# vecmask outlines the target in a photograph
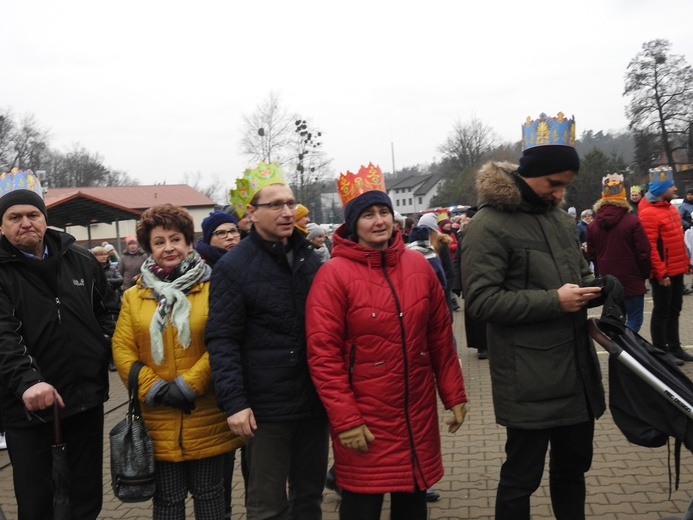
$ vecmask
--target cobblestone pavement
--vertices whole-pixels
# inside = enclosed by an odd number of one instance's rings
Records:
[[[455,328],[469,399],[467,420],[455,436],[448,434],[441,419],[445,476],[435,487],[441,492],[441,500],[429,505],[429,519],[491,519],[499,469],[504,457],[504,430],[495,423],[492,405],[488,362],[476,359],[476,351],[466,348],[462,314],[455,313]],[[652,449],[631,445],[619,431],[608,412],[596,424],[594,458],[592,468],[587,477],[587,517],[591,519],[612,520],[627,518],[634,520],[651,520],[669,517],[682,517],[693,493],[693,456],[684,448],[682,456],[680,489],[669,494],[669,471],[666,447]],[[151,519],[151,504],[124,504],[114,498],[110,488],[109,459],[107,432],[125,413],[126,392],[118,378],[111,374],[111,398],[106,406],[104,470],[104,504],[100,519]],[[3,513],[8,520],[17,520],[17,513],[12,484],[12,469],[6,452],[0,452],[0,520]],[[532,499],[532,519],[537,520],[553,519],[545,474],[544,482]],[[685,297],[681,323],[681,337],[685,347],[693,347],[693,295]],[[235,477],[233,520],[245,519],[241,478],[237,469]],[[325,520],[337,520],[339,499],[333,492],[326,490],[323,507]],[[649,340],[649,318],[652,301],[647,297],[645,324],[641,334]],[[598,347],[603,373],[606,374],[607,353]],[[683,367],[688,376],[693,377],[693,362]],[[188,517],[193,519],[192,504],[188,501]],[[382,519],[389,518],[386,501]],[[598,316],[598,310],[593,310],[590,315]],[[441,416],[447,413],[440,409]]]

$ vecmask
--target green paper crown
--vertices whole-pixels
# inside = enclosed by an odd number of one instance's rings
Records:
[[[258,192],[267,185],[274,184],[286,184],[283,169],[277,163],[270,163],[260,162],[255,169],[246,169],[242,177],[236,180],[236,188],[229,191],[229,199],[239,217],[241,217],[245,214],[247,205]]]

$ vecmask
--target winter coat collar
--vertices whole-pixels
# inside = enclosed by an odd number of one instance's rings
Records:
[[[516,172],[517,166],[507,162],[495,162],[491,161],[482,166],[476,176],[476,189],[479,196],[479,207],[489,206],[501,211],[508,212],[543,213],[557,209],[557,206],[548,205],[538,197],[535,193]]]
[[[630,212],[630,206],[627,201],[613,201],[600,199],[594,206],[596,225],[604,229],[608,230],[613,228],[622,220],[624,216]]]

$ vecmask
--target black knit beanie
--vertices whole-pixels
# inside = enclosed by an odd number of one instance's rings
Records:
[[[48,220],[46,207],[44,201],[36,192],[25,189],[17,189],[7,193],[0,198],[0,219],[3,217],[8,208],[15,205],[21,205],[25,204],[34,206],[41,211],[45,218]]]
[[[201,226],[203,233],[203,241],[210,245],[212,233],[223,223],[227,223],[238,224],[238,218],[234,215],[221,211],[213,211],[202,221]]]
[[[578,172],[580,164],[579,157],[575,149],[571,146],[553,145],[546,145],[533,147],[525,150],[520,160],[520,164],[517,171],[521,176],[526,178],[539,177],[569,170]]]
[[[349,234],[354,235],[356,231],[356,224],[359,218],[364,211],[371,206],[376,205],[386,205],[394,216],[392,203],[388,195],[384,192],[377,190],[373,190],[362,194],[347,203],[344,208],[344,218]]]

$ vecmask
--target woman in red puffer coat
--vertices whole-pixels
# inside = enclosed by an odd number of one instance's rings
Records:
[[[383,191],[369,191],[350,201],[345,208],[345,223],[335,232],[332,258],[318,270],[309,294],[306,311],[309,368],[317,391],[327,411],[331,427],[337,484],[342,490],[341,519],[379,519],[384,493],[392,493],[392,518],[426,518],[425,490],[441,478],[443,473],[436,394],[437,388],[445,408],[453,410],[454,418],[447,420],[451,432],[456,431],[464,420],[466,397],[461,370],[454,347],[450,317],[440,283],[426,259],[420,253],[406,249],[398,231],[393,230],[393,212],[390,200]]]

